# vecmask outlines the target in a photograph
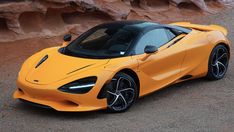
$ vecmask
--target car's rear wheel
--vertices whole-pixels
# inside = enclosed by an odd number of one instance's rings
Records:
[[[207,78],[211,80],[215,80],[222,79],[225,75],[228,67],[229,61],[229,56],[228,49],[223,45],[219,45],[215,47],[212,51],[210,55],[209,62],[207,77]]]
[[[122,72],[116,74],[108,85],[107,92],[107,99],[108,111],[113,112],[121,112],[125,111],[131,107],[138,97],[138,89],[136,84],[133,78],[130,76],[124,73],[120,73]]]

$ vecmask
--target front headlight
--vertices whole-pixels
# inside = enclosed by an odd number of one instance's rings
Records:
[[[83,94],[89,92],[94,86],[96,82],[97,78],[96,76],[90,76],[92,77],[88,77],[77,80],[62,86],[63,87],[61,87],[57,89],[63,92],[65,92],[77,94]]]

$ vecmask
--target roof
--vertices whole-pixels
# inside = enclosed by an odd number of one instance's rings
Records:
[[[134,28],[137,29],[142,30],[148,27],[158,25],[160,24],[156,23],[150,22],[138,20],[127,20],[125,21],[115,21],[107,23],[101,24],[102,25],[118,26],[130,28]]]
[[[170,28],[179,30],[185,33],[189,33],[191,30],[187,28],[177,26],[173,25],[161,24],[152,22],[137,20],[128,20],[124,21],[114,21],[107,23],[105,23],[98,26],[105,26],[116,27],[116,28],[120,27],[124,29],[130,30],[134,32],[146,32],[154,28],[159,27]]]

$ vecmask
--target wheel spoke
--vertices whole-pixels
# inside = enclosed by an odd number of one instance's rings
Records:
[[[216,61],[218,61],[224,57],[227,57],[227,53],[223,53],[220,57],[218,57]]]
[[[120,94],[119,95],[122,99],[124,103],[124,110],[126,108],[128,104],[127,103],[127,102],[123,96],[124,95]]]
[[[220,72],[219,67],[219,66],[216,62],[217,73],[216,76],[220,75],[219,74],[219,70]]]
[[[225,73],[226,69],[226,67],[222,62],[218,61],[217,60],[217,65],[218,65],[222,67],[223,67],[223,72],[220,74],[219,75],[221,76]]]
[[[117,96],[117,94],[109,91],[107,91],[108,93],[113,95]]]
[[[210,65],[214,66],[212,67],[216,67],[216,63]]]
[[[119,95],[116,95],[116,97],[113,102],[109,105],[111,107],[116,103],[119,98]]]
[[[121,77],[117,80],[116,89],[116,94],[118,92],[119,86],[121,81],[119,81],[123,78]]]
[[[219,68],[216,62],[215,64],[211,64],[212,65],[212,70],[215,75],[218,76]],[[215,70],[216,69],[216,70]],[[216,72],[215,72],[216,71]]]
[[[132,88],[124,88],[126,89],[119,90],[119,92],[132,91],[134,93],[135,90]]]
[[[116,93],[119,91],[121,82],[124,80],[128,81],[130,87],[131,87],[131,83],[130,80],[120,77],[117,81],[116,88]]]
[[[218,61],[217,60],[217,64],[222,66],[223,68],[227,68],[226,67],[222,62]]]
[[[130,88],[132,85],[131,81],[125,78],[124,79],[128,81]]]

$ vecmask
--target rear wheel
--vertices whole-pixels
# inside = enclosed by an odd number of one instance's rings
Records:
[[[224,76],[227,70],[229,61],[229,54],[227,48],[223,45],[219,45],[215,47],[212,51],[210,56],[209,61],[208,71],[207,78],[211,80],[215,80],[222,79]]]
[[[113,112],[121,112],[125,111],[131,107],[138,97],[138,89],[136,84],[133,78],[130,76],[124,73],[117,73],[108,85],[107,92],[107,99],[108,111]]]

